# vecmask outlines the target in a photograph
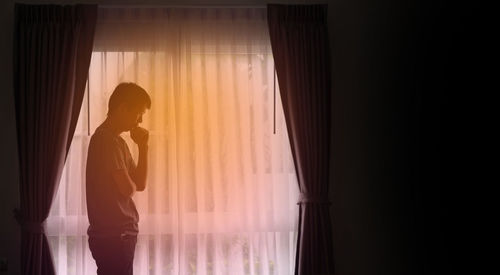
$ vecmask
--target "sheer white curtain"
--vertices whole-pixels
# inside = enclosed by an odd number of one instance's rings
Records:
[[[85,165],[88,142],[92,133],[106,116],[108,97],[119,82],[136,82],[147,90],[152,98],[152,107],[144,117],[143,127],[150,130],[150,164],[147,189],[134,195],[140,217],[138,241],[135,254],[134,274],[292,274],[294,269],[298,208],[298,188],[278,88],[274,86],[274,66],[267,28],[265,8],[100,8],[94,50],[91,61],[87,93],[60,186],[47,222],[47,229],[58,274],[95,274],[96,266],[88,248],[86,230],[88,225],[85,197]],[[136,161],[138,152],[128,133],[122,133]]]

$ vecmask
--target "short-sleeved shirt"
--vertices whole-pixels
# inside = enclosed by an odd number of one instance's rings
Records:
[[[139,216],[134,203],[131,197],[123,195],[119,191],[117,183],[113,180],[112,175],[113,170],[125,169],[131,172],[136,166],[126,143],[119,135],[115,134],[108,128],[102,125],[96,129],[90,140],[88,151],[86,171],[86,193],[88,216],[90,225],[87,232],[89,236],[118,236],[124,233],[126,234],[137,235]]]

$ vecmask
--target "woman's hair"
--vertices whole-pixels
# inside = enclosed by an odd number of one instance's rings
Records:
[[[125,103],[129,107],[133,107],[146,106],[148,110],[151,106],[151,99],[147,92],[143,88],[138,85],[134,83],[125,83],[125,82],[117,85],[109,99],[108,106],[108,116],[111,115],[120,104]]]

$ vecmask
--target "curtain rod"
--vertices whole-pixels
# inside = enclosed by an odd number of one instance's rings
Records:
[[[143,5],[133,4],[129,5],[125,4],[123,5],[98,5],[99,8],[267,8],[267,5],[194,5],[196,4],[190,5]]]

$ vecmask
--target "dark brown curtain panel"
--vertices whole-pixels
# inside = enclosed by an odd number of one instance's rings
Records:
[[[97,10],[97,5],[58,6],[54,5],[33,5],[15,4],[14,53],[13,57],[14,73],[14,85],[20,177],[20,209],[15,209],[15,216],[21,227],[21,268],[22,274],[42,275],[55,273],[49,246],[44,231],[44,222],[48,215],[59,182],[66,157],[75,129],[82,102],[91,57]]]
[[[270,4],[268,8],[268,21],[271,43],[290,142],[299,184],[300,193],[299,208],[300,212],[295,275],[325,275],[334,273],[333,256],[333,243],[328,196],[329,183],[330,101],[330,60],[326,17],[327,13],[327,5],[276,5]]]

